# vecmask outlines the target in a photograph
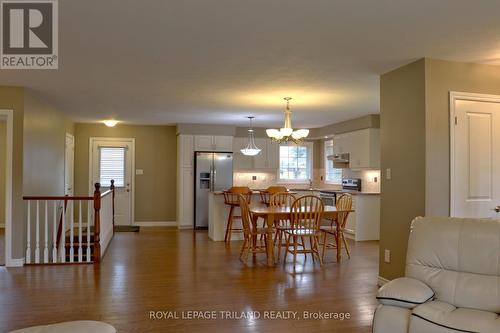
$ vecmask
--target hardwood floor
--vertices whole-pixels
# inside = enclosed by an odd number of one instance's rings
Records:
[[[371,320],[377,303],[375,298],[378,269],[378,242],[350,243],[352,260],[345,260],[340,264],[334,263],[334,250],[326,254],[323,268],[309,256],[305,262],[303,256],[299,256],[296,271],[291,264],[291,256],[287,265],[280,263],[274,268],[267,267],[265,256],[261,255],[245,264],[238,260],[241,242],[234,242],[230,245],[209,241],[206,232],[179,231],[166,228],[143,228],[140,233],[116,233],[101,265],[46,266],[0,269],[0,332],[35,325],[72,320],[103,320],[115,326],[119,332],[343,332],[371,332]],[[218,320],[150,319],[150,311],[177,311],[177,316],[182,316],[182,311],[258,311],[261,319],[221,319],[221,314],[217,312]],[[310,320],[302,318],[303,311],[351,313],[349,320]],[[264,311],[297,311],[301,319],[279,320],[263,319]]]

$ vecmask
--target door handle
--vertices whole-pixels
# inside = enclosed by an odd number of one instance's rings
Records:
[[[495,212],[500,213],[500,205],[499,205],[495,207],[494,210]]]

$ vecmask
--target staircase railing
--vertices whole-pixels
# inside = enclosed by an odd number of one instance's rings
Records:
[[[110,189],[102,194],[100,190],[100,184],[96,182],[93,196],[28,196],[22,197],[26,203],[26,249],[25,264],[54,264],[77,263],[99,263],[105,252],[113,236],[115,187],[112,179]]]

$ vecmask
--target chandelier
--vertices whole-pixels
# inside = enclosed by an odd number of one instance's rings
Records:
[[[295,143],[301,142],[305,138],[309,135],[309,129],[301,129],[293,130],[291,122],[291,113],[289,105],[292,98],[290,97],[285,97],[284,99],[286,102],[286,108],[284,112],[284,124],[283,128],[277,129],[267,129],[266,134],[274,141],[278,143],[288,142],[291,141]]]
[[[253,156],[257,155],[262,151],[255,145],[254,131],[252,127],[252,122],[253,116],[248,116],[249,122],[250,120],[250,125],[248,130],[249,136],[248,143],[246,147],[240,150],[243,155],[249,156]]]

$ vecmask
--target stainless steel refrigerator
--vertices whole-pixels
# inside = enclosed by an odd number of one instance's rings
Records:
[[[211,152],[195,152],[195,174],[194,213],[195,228],[204,228],[208,227],[208,195],[210,191],[223,191],[231,187],[233,183],[233,153]]]

